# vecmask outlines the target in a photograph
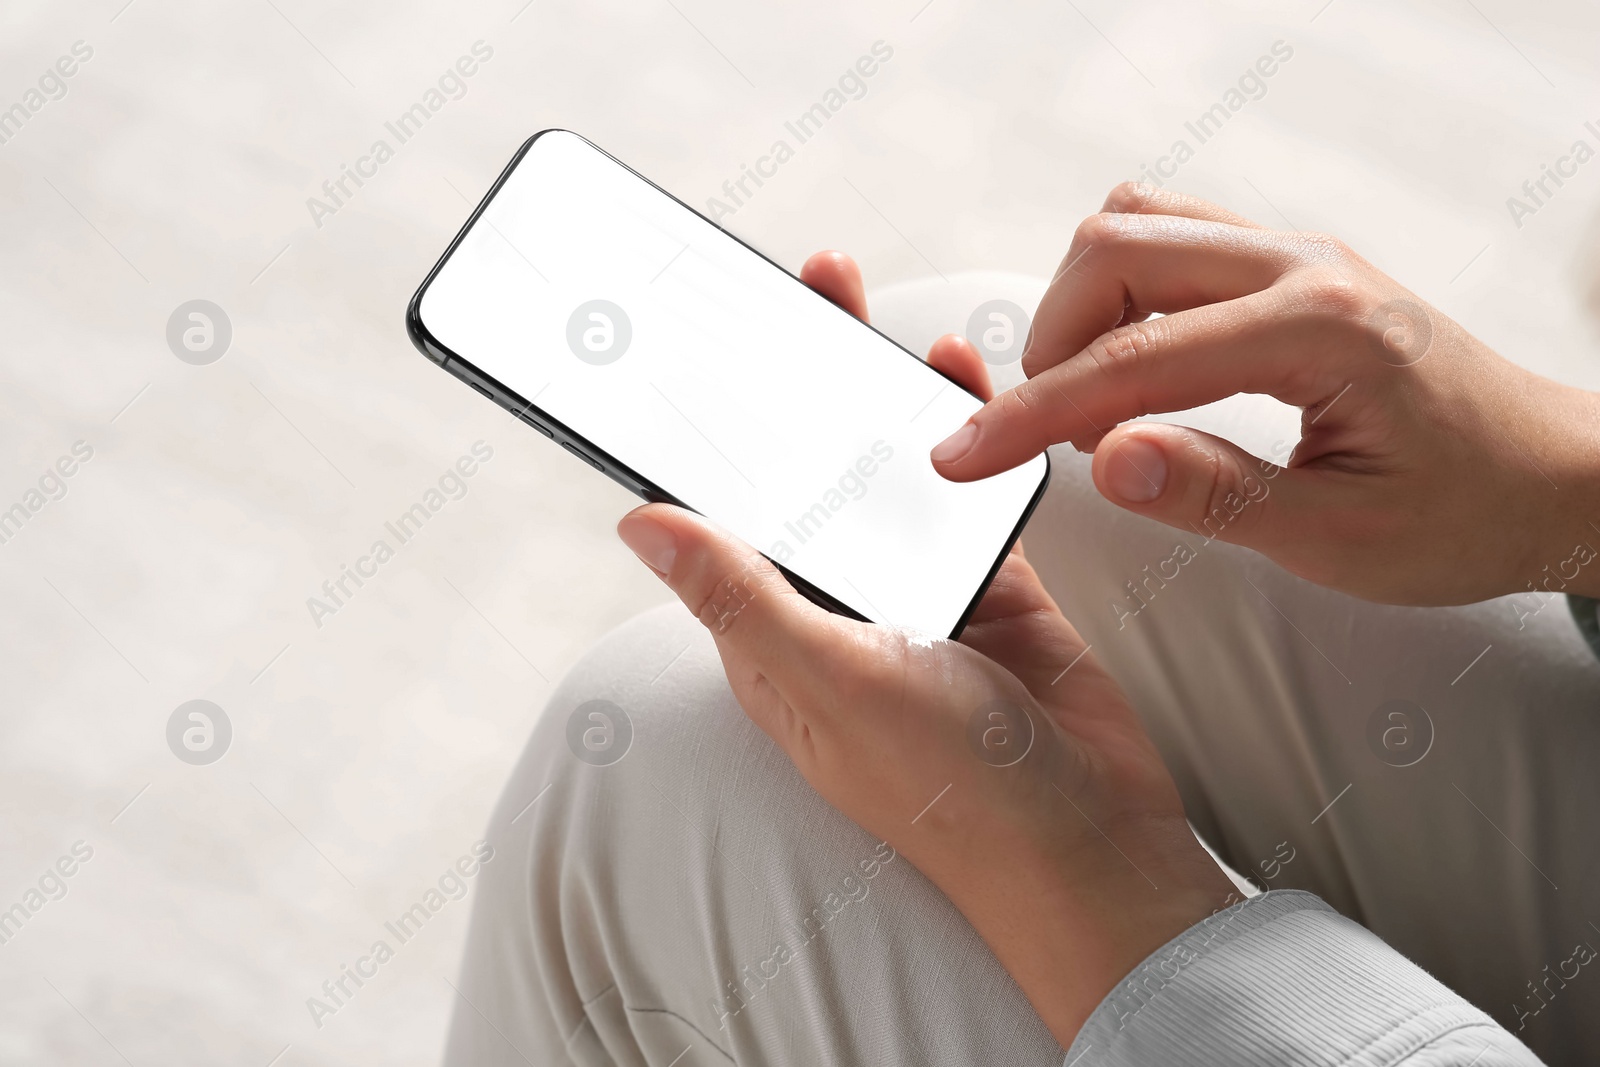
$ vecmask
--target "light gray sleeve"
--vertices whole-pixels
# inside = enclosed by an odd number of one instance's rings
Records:
[[[1312,893],[1284,890],[1268,892],[1207,918],[1153,953],[1096,1008],[1068,1052],[1065,1067],[1355,1067],[1529,1067],[1541,1061],[1518,1039],[1354,921],[1344,918]]]

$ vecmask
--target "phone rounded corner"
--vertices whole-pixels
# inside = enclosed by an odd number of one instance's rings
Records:
[[[577,138],[586,143],[592,143],[575,131],[562,127],[554,126],[538,130],[526,139],[521,145],[512,160],[511,166],[515,166],[532,148],[536,142],[547,135],[554,134],[559,134]]]
[[[1038,499],[1042,498],[1050,483],[1053,468],[1049,451],[1045,450],[1040,454],[1044,460],[1043,469],[1034,495],[1036,504]]]
[[[513,157],[513,161],[517,160],[529,150],[541,138],[547,134],[554,133],[569,133],[573,132],[559,127],[550,127],[539,130],[525,139]]]
[[[949,640],[958,640],[1013,547],[1020,539],[1023,531],[1043,499],[1049,485],[1052,468],[1049,454],[1047,450],[1040,454],[1044,463],[1038,483],[1022,511],[1012,532],[1005,542],[990,571],[948,635]]]
[[[448,357],[439,346],[423,322],[420,311],[422,299],[427,289],[428,282],[424,282],[407,304],[405,314],[405,331],[413,346],[432,363],[442,366],[447,362]]]
[[[419,288],[407,302],[404,313],[404,323],[407,336],[416,347],[422,350],[425,334],[420,315],[420,303],[424,286]]]

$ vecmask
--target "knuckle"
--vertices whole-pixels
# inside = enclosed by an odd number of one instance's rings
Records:
[[[1060,374],[1048,374],[1028,380],[1002,397],[999,416],[1004,425],[1015,427],[1025,447],[1031,451],[1042,451],[1061,437],[1061,432],[1082,432],[1083,419],[1069,394]]]
[[[693,614],[706,628],[719,635],[727,633],[750,605],[759,599],[763,584],[759,576],[747,568],[737,573],[721,575],[706,583]]]
[[[1016,388],[1000,395],[994,404],[993,425],[997,436],[1018,444],[1024,448],[1032,448],[1041,435],[1040,424],[1048,418],[1044,411],[1045,405],[1040,398],[1040,384],[1044,378],[1028,379]]]
[[[1126,180],[1114,187],[1109,193],[1105,202],[1105,211],[1117,213],[1137,213],[1144,209],[1152,200],[1152,188],[1144,184]]]
[[[1117,213],[1105,211],[1087,217],[1078,226],[1074,235],[1073,247],[1078,250],[1075,254],[1080,256],[1092,251],[1104,250],[1124,239],[1125,229]]]
[[[1085,350],[1085,356],[1102,376],[1137,379],[1143,365],[1148,362],[1157,344],[1161,319],[1154,322],[1141,322],[1118,327],[1096,338]]]
[[[1120,326],[1097,338],[1084,350],[1083,359],[1094,375],[1115,386],[1130,406],[1143,415],[1151,410],[1146,383],[1165,328],[1163,319]]]
[[[1345,242],[1335,236],[1318,232],[1298,234],[1296,239],[1306,259],[1314,262],[1329,263],[1349,263],[1355,259],[1354,253]]]
[[[1032,427],[1043,414],[1046,407],[1041,392],[1045,378],[1040,377],[1027,380],[1014,389],[1000,395],[994,403],[997,423],[1006,426]]]
[[[1338,324],[1352,325],[1365,328],[1375,303],[1370,293],[1347,272],[1336,269],[1320,269],[1306,273],[1301,282],[1296,301],[1301,311],[1315,318]]]
[[[1258,472],[1247,470],[1239,456],[1231,451],[1214,449],[1210,451],[1210,483],[1204,498],[1204,511],[1198,518],[1199,532],[1208,538],[1229,541],[1248,531],[1259,522],[1263,504],[1270,494],[1270,485]]]

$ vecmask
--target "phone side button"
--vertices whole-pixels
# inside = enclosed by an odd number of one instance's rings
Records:
[[[469,379],[465,379],[470,386],[481,394],[491,400],[495,400],[495,396],[493,392],[476,381]]]
[[[548,438],[553,438],[553,432],[548,428],[535,421],[530,417],[522,413],[519,417],[524,423],[530,426]]]
[[[585,462],[597,469],[603,472],[605,469],[603,465],[572,445],[570,442],[562,442],[562,447]]]

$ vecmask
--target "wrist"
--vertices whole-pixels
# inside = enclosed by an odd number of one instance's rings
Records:
[[[1088,846],[1014,862],[1003,874],[948,893],[1016,981],[1060,1044],[1068,1048],[1083,1024],[1104,999],[1152,953],[1195,924],[1243,899],[1236,887],[1199,844],[1182,817],[1139,828],[1105,827],[1116,847],[1099,837]]]
[[[1540,548],[1527,566],[1528,572],[1514,593],[1573,594],[1600,598],[1600,394],[1550,383],[1543,409],[1547,415],[1541,421],[1546,430],[1552,467],[1535,489],[1542,505],[1533,510],[1534,521],[1529,525]]]

